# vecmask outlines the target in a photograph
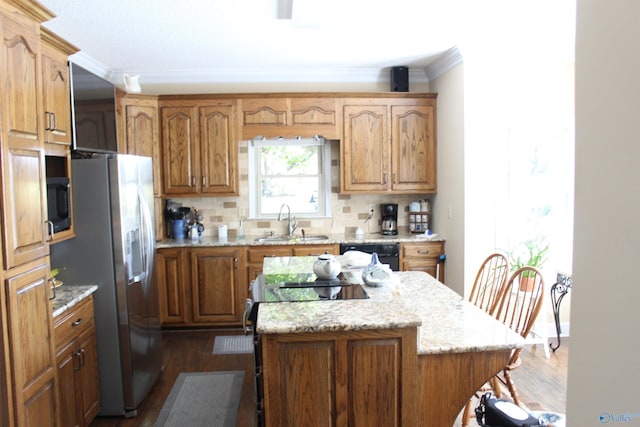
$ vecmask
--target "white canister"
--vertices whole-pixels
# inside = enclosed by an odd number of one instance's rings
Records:
[[[218,235],[219,239],[227,239],[228,235],[227,225],[223,224],[219,225],[218,226]]]
[[[420,210],[420,202],[411,202],[409,205],[409,211],[412,212],[419,212]]]

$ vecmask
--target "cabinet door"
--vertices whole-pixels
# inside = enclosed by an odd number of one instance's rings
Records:
[[[233,106],[209,106],[200,108],[200,149],[201,193],[217,195],[237,195],[237,138],[235,114]]]
[[[41,89],[40,66],[40,40],[35,28],[25,26],[6,18],[1,18],[3,35],[0,56],[0,114],[2,149],[3,199],[2,221],[5,258],[5,268],[11,268],[46,255],[48,251],[46,239],[46,198],[45,173],[42,137],[39,119],[41,109],[40,98]]]
[[[10,338],[10,355],[13,384],[14,409],[17,420],[16,425],[24,426],[31,425],[50,425],[52,420],[56,420],[55,361],[53,338],[53,322],[51,316],[51,307],[49,299],[50,287],[48,280],[49,271],[48,259],[47,263],[33,268],[23,273],[6,279],[7,324]],[[44,424],[38,424],[38,420],[44,420]]]
[[[56,362],[57,362],[58,392],[61,405],[60,411],[61,419],[61,427],[80,427],[78,415],[79,411],[78,402],[76,398],[76,373],[80,368],[80,359],[77,352],[75,339],[58,351]]]
[[[79,415],[82,426],[88,426],[93,420],[98,413],[100,405],[99,376],[95,327],[93,325],[82,332],[78,338],[78,354],[80,366],[78,373],[78,382],[77,397],[79,408]]]
[[[436,154],[435,131],[435,106],[391,106],[392,132],[392,158],[393,162],[392,181],[392,187],[393,191],[430,193],[436,191]]]
[[[236,323],[241,322],[246,298],[246,290],[240,283],[240,273],[241,251],[236,248],[208,248],[206,249],[194,249],[191,253],[192,309],[194,322]]]
[[[162,249],[157,251],[156,262],[156,278],[158,286],[161,324],[166,325],[180,323],[186,323],[188,320],[188,307],[187,303],[188,299],[187,291],[189,287],[189,280],[187,268],[188,259],[187,256],[187,250],[182,248],[174,248],[170,249]]]
[[[343,121],[344,131],[343,140],[341,144],[341,170],[342,192],[374,191],[386,191],[389,187],[389,160],[390,152],[387,119],[387,107],[382,105],[361,106],[357,105],[345,105]]]
[[[162,184],[161,161],[159,137],[158,116],[157,107],[151,106],[125,105],[126,141],[127,153],[150,157],[153,159],[153,179],[154,195],[159,196],[162,191]]]
[[[45,141],[48,143],[56,143],[70,146],[72,137],[71,126],[70,86],[69,75],[69,71],[65,54],[57,54],[53,48],[43,44],[43,46],[42,64],[43,72],[43,99],[45,127]]]
[[[162,142],[163,164],[164,194],[196,194],[199,190],[199,172],[197,167],[199,160],[198,143],[197,111],[195,107],[162,107]]]

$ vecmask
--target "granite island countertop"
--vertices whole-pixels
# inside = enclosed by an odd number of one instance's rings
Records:
[[[275,241],[271,240],[267,241],[258,241],[257,239],[266,236],[246,236],[243,238],[230,237],[222,240],[217,237],[207,236],[194,240],[189,238],[179,239],[164,239],[156,242],[156,249],[182,247],[214,247],[237,246],[259,246],[317,244],[327,244],[356,243],[360,244],[367,243],[401,243],[439,241],[446,241],[443,237],[437,234],[429,236],[422,234],[401,233],[393,236],[385,236],[380,233],[369,233],[365,234],[361,237],[357,237],[353,234],[335,233],[331,234],[321,233],[328,239],[303,239],[301,235],[296,234],[295,238],[288,240]]]
[[[364,287],[370,299],[348,300],[263,303],[258,307],[257,332],[263,334],[359,330],[418,326],[418,354],[455,353],[519,348],[525,344],[523,338],[501,323],[490,316],[426,273],[422,272],[394,272],[394,280],[382,287]],[[285,259],[299,259],[311,257],[281,257]],[[278,262],[273,258],[268,262]]]
[[[63,285],[55,289],[55,297],[52,301],[53,317],[56,317],[68,310],[75,305],[79,303],[97,291],[98,287],[95,285]]]

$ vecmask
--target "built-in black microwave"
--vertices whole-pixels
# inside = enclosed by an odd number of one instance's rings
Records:
[[[54,233],[69,229],[71,225],[70,210],[70,183],[68,177],[49,177],[47,180],[47,191],[48,221],[52,224],[52,228]],[[51,227],[48,232],[51,234]]]

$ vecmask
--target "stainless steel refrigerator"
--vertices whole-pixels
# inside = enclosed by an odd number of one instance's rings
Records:
[[[162,368],[161,335],[157,291],[153,275],[155,244],[151,158],[129,155],[96,155],[92,158],[72,159],[72,181],[73,221],[76,237],[51,246],[51,268],[65,268],[59,275],[65,286],[94,284],[99,287],[94,295],[101,399],[100,415],[131,417],[137,415],[137,408],[158,378]]]

